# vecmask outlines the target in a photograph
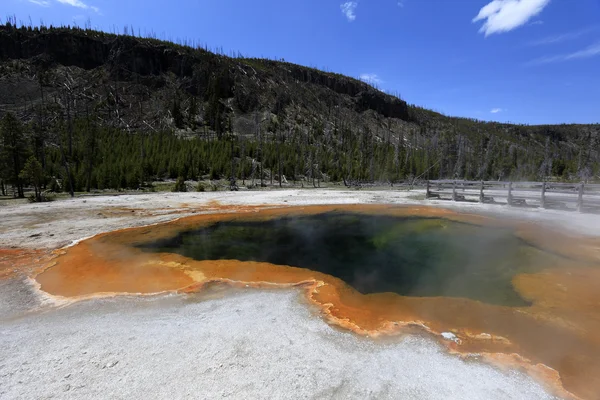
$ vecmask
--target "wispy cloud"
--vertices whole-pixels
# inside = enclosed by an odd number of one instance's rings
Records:
[[[91,6],[85,3],[81,0],[54,0],[58,3],[78,8],[92,11],[96,13],[100,13],[100,9],[95,6]],[[30,3],[45,7],[48,7],[53,3],[49,0],[26,0]]]
[[[529,45],[533,46],[537,46],[554,44],[576,39],[584,35],[597,30],[598,26],[593,26],[575,31],[566,33],[547,37],[534,41],[530,42]]]
[[[383,83],[383,81],[377,74],[369,73],[364,73],[359,76],[360,81],[361,80],[369,84],[374,85],[379,85]]]
[[[550,0],[493,0],[481,9],[478,15],[471,21],[475,23],[480,21],[484,22],[479,32],[484,33],[486,37],[492,34],[507,32],[517,28],[525,24],[533,17],[541,13],[546,6],[550,3]]]
[[[353,22],[356,18],[356,12],[355,14],[356,9],[358,6],[358,2],[354,1],[349,1],[347,2],[340,5],[340,6],[342,13],[346,17],[349,22]]]
[[[50,1],[46,0],[28,0],[28,2],[41,6],[45,7],[49,7],[50,5]]]
[[[572,53],[556,55],[552,56],[548,56],[536,59],[535,59],[525,64],[529,66],[545,64],[551,63],[564,62],[574,60],[591,58],[600,55],[600,41],[581,50]]]
[[[88,9],[90,7],[89,6],[80,0],[56,0],[57,2],[75,7],[84,9]]]
[[[501,108],[494,108],[490,110],[490,113],[495,114],[505,111]]]

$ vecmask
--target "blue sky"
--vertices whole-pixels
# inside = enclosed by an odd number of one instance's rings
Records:
[[[0,16],[13,15],[28,24],[30,17],[33,23],[84,25],[89,18],[93,27],[110,31],[132,25],[143,33],[152,31],[164,39],[185,38],[251,56],[277,58],[369,80],[383,90],[399,93],[406,101],[448,114],[481,119],[533,124],[550,123],[600,123],[600,0],[304,0],[298,1],[274,0],[171,0],[1,0]]]

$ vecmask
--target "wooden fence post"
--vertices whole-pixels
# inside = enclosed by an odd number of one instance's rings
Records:
[[[546,208],[545,191],[546,193],[546,183],[542,181],[541,201],[541,208]]]
[[[453,181],[453,189],[452,200],[455,201],[457,200],[456,191],[456,181]]]
[[[511,206],[513,202],[512,193],[512,182],[509,182],[508,189],[508,195],[507,202],[509,206]]]
[[[482,179],[480,189],[480,200],[479,198],[480,203],[483,203],[484,201],[484,182]]]
[[[581,182],[578,189],[578,195],[577,210],[578,212],[582,212],[583,208],[583,198],[584,188],[584,184],[585,183]]]

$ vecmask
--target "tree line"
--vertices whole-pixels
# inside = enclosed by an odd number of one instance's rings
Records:
[[[351,124],[326,127],[323,121],[316,122],[310,127],[278,123],[276,114],[265,124],[257,123],[254,135],[238,135],[231,127],[231,123],[219,124],[217,129],[201,130],[183,135],[173,130],[158,130],[128,131],[121,128],[97,123],[93,115],[75,116],[68,112],[56,114],[52,120],[34,119],[26,124],[11,113],[6,113],[0,122],[0,188],[3,195],[25,196],[25,185],[33,187],[38,201],[45,190],[75,193],[100,189],[131,189],[150,188],[153,181],[179,178],[184,180],[227,179],[250,185],[281,185],[285,181],[317,186],[323,181],[346,182],[385,182],[391,184],[405,180],[446,178],[469,179],[537,179],[553,176],[567,178],[576,176],[586,155],[576,154],[567,159],[560,157],[548,138],[544,152],[500,140],[494,136],[479,135],[473,138],[454,131],[429,132],[425,129],[395,139],[390,133],[374,132],[367,126],[357,129]],[[594,171],[598,171],[598,162],[588,164]]]

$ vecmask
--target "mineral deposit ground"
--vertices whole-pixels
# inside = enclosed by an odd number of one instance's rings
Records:
[[[0,205],[0,398],[218,398],[428,398],[493,399],[600,398],[600,217],[563,212],[414,200],[415,192],[383,191],[282,190],[236,193],[149,194],[76,198],[47,204]],[[406,267],[400,272],[393,268],[397,259]]]

